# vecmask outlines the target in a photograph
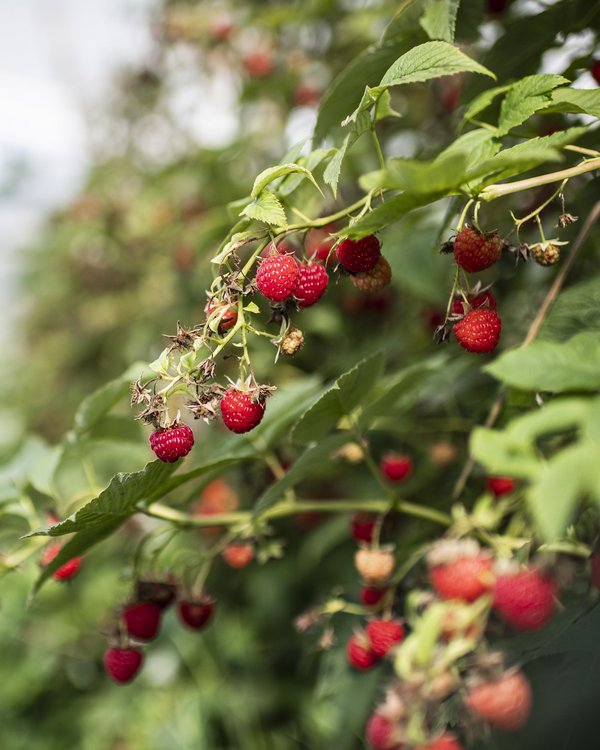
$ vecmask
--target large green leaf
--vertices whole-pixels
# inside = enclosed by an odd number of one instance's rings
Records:
[[[425,11],[421,20],[421,24],[431,40],[442,40],[451,43],[454,41],[456,23],[459,4],[461,0],[429,0],[426,6]]]
[[[596,118],[600,118],[600,89],[585,90],[569,88],[561,88],[552,92],[551,98],[551,105],[542,112],[550,112],[587,114]]]
[[[541,74],[523,78],[511,86],[502,104],[498,126],[498,135],[505,135],[513,128],[522,123],[538,111],[550,103],[550,92],[557,87],[568,84],[568,80],[559,75]]]
[[[553,341],[563,341],[575,335],[583,330],[600,334],[600,276],[595,276],[589,280],[573,285],[561,293],[543,324],[538,338]]]
[[[287,223],[285,212],[281,203],[274,193],[267,189],[263,189],[253,201],[243,209],[242,213],[251,218],[264,223],[280,227],[285,227]]]
[[[484,368],[492,375],[503,382],[523,390],[547,391],[559,393],[578,390],[593,391],[600,389],[600,337],[584,332],[564,342],[536,341],[527,346],[506,352]]]

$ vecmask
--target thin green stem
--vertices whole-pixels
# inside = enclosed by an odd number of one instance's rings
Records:
[[[376,151],[378,159],[381,169],[385,170],[386,166],[385,160],[383,154],[381,147],[375,128],[375,124],[373,122],[370,129],[372,138]]]
[[[470,199],[466,204],[460,216],[458,223],[456,227],[456,232],[460,232],[461,230],[467,215],[467,213],[474,201],[474,199]]]

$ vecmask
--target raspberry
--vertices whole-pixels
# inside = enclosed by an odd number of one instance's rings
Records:
[[[461,346],[468,351],[474,353],[488,353],[493,351],[499,342],[501,331],[501,322],[500,318],[495,310],[482,308],[472,310],[461,320],[454,325],[454,335]]]
[[[380,244],[378,238],[374,235],[370,235],[359,240],[346,239],[341,241],[337,247],[336,254],[338,260],[345,269],[352,273],[367,272],[375,267],[381,255]]]
[[[493,606],[510,626],[519,631],[531,631],[540,629],[550,620],[554,613],[556,589],[554,582],[532,567],[512,574],[498,576],[495,586]]]
[[[349,277],[352,284],[361,291],[367,293],[373,293],[378,292],[390,283],[392,276],[392,270],[387,260],[381,255],[374,268],[369,271],[357,273]]]
[[[591,74],[595,80],[600,86],[600,60],[594,60],[590,69]]]
[[[359,591],[359,599],[362,604],[368,607],[376,607],[381,602],[388,592],[388,589],[369,586],[362,586]]]
[[[486,479],[486,489],[490,492],[497,498],[514,492],[516,488],[516,482],[513,478],[504,476],[491,476]]]
[[[230,388],[225,394],[220,402],[220,408],[223,422],[228,429],[235,433],[240,434],[248,432],[255,428],[262,420],[264,415],[265,407],[264,403],[260,401],[254,401],[250,393],[236,388]]]
[[[358,635],[354,635],[347,641],[346,654],[348,662],[351,666],[358,670],[365,671],[371,668],[378,662],[378,658],[370,649],[368,643],[364,637]]]
[[[496,301],[493,295],[490,291],[487,290],[475,295],[467,295],[468,306],[462,296],[458,296],[452,301],[451,313],[454,315],[464,315],[469,311],[469,307],[472,309],[483,308],[492,309],[496,309]]]
[[[415,750],[463,750],[463,746],[455,735],[446,731],[443,735],[425,745],[417,747]]]
[[[408,456],[395,453],[386,453],[382,458],[380,462],[380,469],[384,477],[389,481],[394,483],[403,481],[411,474],[413,467],[413,460]]]
[[[306,266],[299,266],[299,275],[298,282],[294,294],[300,308],[305,308],[314,305],[322,296],[325,292],[328,285],[329,278],[326,270],[322,265],[316,263]]]
[[[194,435],[190,427],[185,424],[179,426],[156,431],[151,434],[149,440],[151,448],[157,457],[163,462],[172,463],[185,456],[189,453],[194,444]]]
[[[112,680],[120,684],[124,684],[129,682],[134,679],[141,667],[143,662],[143,654],[138,648],[118,648],[114,647],[109,649],[105,652],[103,660],[105,671]]]
[[[210,301],[205,307],[205,313],[208,319],[214,314],[216,319],[218,320],[218,325],[217,329],[219,333],[224,333],[234,327],[237,321],[238,315],[236,306],[224,304],[220,305]]]
[[[375,518],[370,514],[361,512],[357,512],[352,516],[351,525],[351,533],[353,538],[358,542],[372,543],[372,540],[375,522]]]
[[[162,610],[166,609],[172,604],[176,597],[177,591],[177,586],[173,583],[162,581],[140,580],[136,582],[135,593],[135,598],[137,602],[148,602],[156,605]]]
[[[314,261],[321,261],[329,265],[334,262],[334,255],[331,251],[336,239],[331,233],[338,231],[335,225],[329,225],[323,228],[312,229],[307,233],[305,241],[305,252],[307,257]]]
[[[275,65],[274,57],[270,51],[262,50],[256,50],[247,54],[242,61],[247,73],[254,78],[264,78],[269,76],[273,72]]]
[[[544,243],[540,243],[530,246],[529,250],[531,255],[537,264],[544,267],[548,267],[554,265],[560,261],[560,247],[552,243],[546,242]]]
[[[454,240],[454,257],[457,264],[467,272],[476,272],[484,270],[497,262],[500,258],[504,244],[497,232],[493,232],[484,234],[474,227],[464,226]]]
[[[198,599],[190,600],[183,600],[178,603],[178,614],[181,622],[189,628],[197,631],[201,630],[206,626],[213,616],[215,601],[210,596],[204,595]]]
[[[531,688],[528,680],[520,671],[510,674],[506,674],[499,679],[490,681],[470,689],[467,695],[466,704],[469,710],[476,716],[503,730],[514,731],[520,728],[527,722],[531,710],[532,696]]]
[[[366,583],[375,585],[385,583],[390,577],[394,569],[395,563],[395,558],[391,551],[375,548],[362,548],[357,551],[355,555],[355,565],[359,574]]]
[[[53,580],[64,581],[69,580],[75,576],[79,571],[82,561],[82,556],[76,556],[59,567],[52,575]],[[46,567],[58,554],[62,548],[61,544],[57,542],[48,545],[43,551],[40,563],[42,567]]]
[[[301,330],[293,326],[291,326],[287,334],[281,339],[279,346],[281,353],[287,356],[293,356],[300,350],[304,343],[304,336]]]
[[[388,619],[374,619],[369,621],[366,627],[366,633],[369,640],[371,650],[377,657],[382,658],[386,656],[394,646],[398,645],[404,639],[404,629],[401,623],[396,620]]]
[[[154,639],[157,635],[160,627],[160,621],[162,610],[159,605],[151,602],[136,602],[126,606],[121,614],[127,631],[129,635],[139,640],[149,641]]]
[[[395,725],[391,720],[379,713],[374,713],[369,719],[365,731],[367,742],[373,750],[401,750],[404,744],[395,740]]]
[[[222,552],[222,556],[225,561],[231,568],[240,569],[247,567],[251,563],[254,558],[254,546],[250,543],[234,543],[226,546]]]
[[[300,268],[293,255],[282,255],[278,254],[263,258],[256,275],[256,283],[258,290],[264,297],[272,302],[281,302],[287,300],[295,291],[299,280]]]
[[[433,548],[428,557],[430,581],[437,594],[444,599],[455,599],[471,602],[488,592],[493,584],[492,566],[493,562],[491,555],[481,551],[478,546],[467,543],[442,543]]]

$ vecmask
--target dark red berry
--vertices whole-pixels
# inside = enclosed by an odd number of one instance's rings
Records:
[[[361,512],[357,512],[352,516],[351,525],[351,533],[354,539],[358,542],[365,542],[370,544],[372,541],[375,523],[375,519],[372,514]]]
[[[336,254],[338,260],[344,268],[352,273],[367,272],[375,267],[381,255],[380,244],[379,239],[374,235],[370,235],[359,240],[344,239],[337,247]]]
[[[359,595],[359,599],[362,604],[368,607],[375,607],[381,602],[389,590],[384,588],[383,589],[370,586],[364,586],[360,588]]]
[[[209,622],[213,616],[215,600],[208,596],[204,596],[196,600],[183,600],[178,603],[178,612],[180,620],[190,629],[198,631],[203,629]]]
[[[75,576],[79,571],[81,566],[82,560],[82,556],[76,556],[59,567],[52,575],[53,580],[64,581],[69,580]],[[61,544],[57,542],[50,544],[44,549],[40,563],[42,567],[46,567],[58,554],[62,548]]]
[[[380,469],[384,477],[391,482],[400,482],[407,478],[412,473],[413,464],[412,457],[391,452],[385,454],[380,461]]]
[[[595,60],[592,64],[590,70],[591,74],[597,83],[600,85],[600,60]]]
[[[182,424],[176,427],[155,431],[150,436],[149,440],[151,448],[157,457],[164,462],[173,463],[190,452],[194,444],[194,435],[190,427],[185,424]]]
[[[514,492],[516,488],[517,484],[513,478],[504,476],[491,476],[486,479],[486,487],[488,491],[495,495],[497,498]]]
[[[143,654],[138,648],[110,648],[105,652],[103,661],[105,670],[109,677],[117,683],[124,684],[129,682],[134,679],[141,667],[143,662]]]
[[[139,640],[143,640],[147,641],[152,640],[156,637],[160,628],[160,623],[162,610],[160,606],[151,602],[136,602],[126,606],[121,614],[127,631],[129,635]]]
[[[495,585],[493,606],[510,626],[519,631],[532,631],[540,629],[552,618],[556,607],[555,603],[556,587],[553,581],[534,568],[527,568],[511,574],[497,576]]]
[[[223,422],[228,429],[235,433],[240,434],[248,432],[256,427],[261,421],[264,415],[265,405],[262,401],[255,401],[250,393],[236,388],[230,388],[225,394],[220,402],[220,408]]]
[[[135,591],[135,599],[139,602],[149,602],[158,605],[162,611],[167,608],[172,604],[176,597],[177,591],[177,585],[164,581],[138,580],[136,584]]]
[[[490,353],[495,349],[499,341],[502,327],[500,318],[495,310],[491,309],[480,308],[469,311],[465,317],[454,325],[453,330],[456,339],[463,348],[472,353]]]
[[[456,263],[467,272],[479,272],[489,267],[500,259],[504,243],[497,232],[483,233],[471,226],[464,226],[455,238],[453,251]]]

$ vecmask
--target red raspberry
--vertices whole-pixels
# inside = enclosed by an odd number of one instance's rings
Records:
[[[273,72],[275,65],[274,57],[270,51],[264,50],[254,50],[246,55],[243,59],[243,65],[249,75],[254,78],[263,78],[268,76]]]
[[[189,628],[197,631],[201,630],[206,626],[213,616],[215,601],[209,596],[205,595],[200,598],[193,600],[183,600],[178,603],[178,615],[183,624]]]
[[[76,556],[59,567],[52,575],[53,580],[62,581],[71,579],[78,573],[81,566],[82,560],[82,556]],[[40,563],[42,567],[46,567],[58,554],[63,547],[60,543],[56,542],[48,545],[43,551]]]
[[[205,307],[205,313],[208,319],[214,312],[219,321],[218,327],[217,329],[219,333],[224,333],[234,327],[237,321],[238,315],[236,306],[230,305],[219,305],[209,301]]]
[[[411,474],[413,467],[413,460],[408,456],[390,452],[385,454],[380,461],[380,469],[384,477],[389,481],[394,483],[403,481]]]
[[[157,635],[160,627],[160,622],[162,611],[161,607],[157,604],[150,602],[137,602],[126,606],[121,614],[127,631],[129,635],[139,640],[149,641],[154,639]]]
[[[463,750],[463,746],[455,735],[446,731],[444,734],[437,739],[430,742],[426,745],[420,746],[414,750]]]
[[[230,388],[225,394],[220,402],[220,408],[223,422],[228,429],[235,433],[240,434],[248,432],[255,428],[263,419],[265,408],[265,404],[260,401],[253,401],[251,394],[236,388]]]
[[[367,639],[362,636],[354,635],[347,641],[346,654],[348,662],[351,666],[358,670],[365,671],[371,668],[377,663],[379,658],[370,650]]]
[[[504,243],[497,232],[488,233],[484,234],[474,227],[464,226],[454,240],[454,255],[456,263],[467,272],[479,272],[489,267],[500,259]]]
[[[553,581],[534,568],[530,568],[506,575],[499,575],[495,585],[493,606],[510,626],[519,631],[531,631],[540,629],[551,619],[555,610],[555,603],[556,587]]]
[[[527,721],[530,715],[532,700],[532,691],[528,680],[520,671],[510,674],[506,674],[499,679],[490,681],[470,689],[467,695],[466,702],[467,707],[475,716],[488,722],[493,726],[508,731],[515,731],[523,726]]]
[[[264,297],[272,302],[281,302],[287,300],[295,291],[298,284],[300,273],[300,268],[295,258],[291,255],[283,255],[277,254],[264,258],[260,264],[256,276],[256,283],[258,290]]]
[[[486,489],[498,498],[507,494],[510,494],[514,492],[516,488],[516,482],[513,478],[504,476],[491,476],[486,479]]]
[[[595,60],[592,65],[590,69],[591,74],[597,83],[600,85],[600,60]]]
[[[384,588],[383,589],[370,586],[362,586],[359,591],[359,598],[362,604],[368,607],[374,607],[380,603],[386,595],[389,590]]]
[[[177,588],[176,584],[165,581],[141,580],[136,582],[135,591],[135,599],[139,602],[148,602],[157,605],[161,610],[165,610],[172,604],[176,597],[177,592]]]
[[[600,590],[600,551],[594,551],[591,556],[590,561],[590,578],[592,583],[596,589]]]
[[[472,310],[461,320],[454,325],[453,329],[456,339],[463,348],[472,353],[488,353],[493,351],[499,342],[501,331],[501,320],[496,311],[491,309],[480,308]]]
[[[367,742],[373,750],[402,750],[404,744],[395,740],[395,727],[393,722],[388,718],[379,713],[374,713],[369,719],[365,731]]]
[[[362,512],[357,512],[352,516],[351,525],[351,533],[353,538],[358,542],[362,542],[371,543],[375,524],[375,518],[370,514]]]
[[[439,596],[445,599],[456,599],[471,602],[488,592],[493,584],[492,569],[492,556],[480,552],[478,555],[458,557],[454,560],[446,563],[430,567],[429,576],[433,587]]]
[[[328,285],[329,278],[326,269],[321,265],[316,263],[306,266],[300,266],[298,283],[294,295],[297,300],[300,308],[305,308],[314,305],[322,296],[325,292]]]
[[[396,620],[390,619],[374,619],[369,621],[366,627],[366,633],[369,640],[371,650],[377,657],[382,658],[386,656],[392,648],[402,642],[404,635],[404,629],[401,623]]]
[[[488,290],[487,290],[476,295],[467,295],[468,306],[469,305],[471,309],[483,308],[490,309],[497,309],[496,301],[492,293]],[[454,315],[465,315],[469,309],[462,296],[457,296],[453,301],[451,309],[451,313]]]
[[[117,683],[122,684],[130,682],[138,674],[143,662],[143,654],[138,648],[108,648],[104,655],[103,661],[105,670],[109,677]]]
[[[149,439],[150,445],[154,453],[161,461],[169,463],[174,463],[180,458],[186,456],[191,450],[194,444],[194,435],[190,427],[185,424],[179,426],[156,431],[151,434]]]
[[[231,568],[240,569],[247,567],[251,563],[254,558],[254,546],[250,543],[236,543],[227,545],[222,552],[222,556],[225,561]]]
[[[359,240],[344,239],[337,247],[336,254],[338,260],[344,268],[352,273],[365,272],[369,271],[375,267],[381,255],[380,244],[378,238],[374,235],[370,235]]]

